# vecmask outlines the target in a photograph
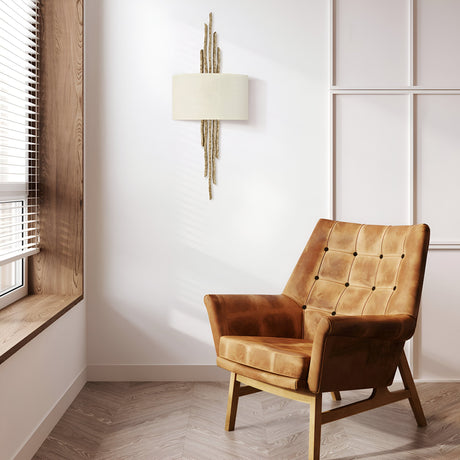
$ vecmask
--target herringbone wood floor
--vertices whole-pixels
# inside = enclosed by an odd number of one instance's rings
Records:
[[[104,460],[133,459],[184,459],[205,460],[244,459],[289,459],[306,458],[308,439],[308,405],[263,393],[259,393],[241,398],[234,432],[224,432],[227,385],[222,383],[152,383],[104,383],[87,384],[59,422],[34,457],[35,460],[91,459]],[[460,460],[460,383],[427,383],[417,385],[428,422],[427,428],[417,428],[407,400],[325,425],[322,432],[321,458],[341,460],[362,459],[407,460],[424,459]],[[370,392],[344,392],[342,404],[367,396]],[[337,405],[325,394],[323,409]]]

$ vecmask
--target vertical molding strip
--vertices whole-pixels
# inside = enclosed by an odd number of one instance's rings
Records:
[[[336,26],[335,15],[335,0],[330,0],[329,4],[330,24],[330,89],[336,85],[335,64],[335,34],[336,36],[335,30]]]
[[[415,36],[414,19],[415,21],[414,12],[414,0],[409,0],[409,87],[413,87],[416,83],[415,74],[415,42],[416,38]]]
[[[416,182],[415,159],[416,152],[415,147],[416,144],[415,139],[415,114],[414,95],[411,91],[409,94],[409,177],[409,224],[413,225],[416,221]],[[414,335],[407,343],[407,349],[408,363],[415,377],[416,371],[414,368],[415,358],[415,348],[419,349],[416,343],[415,344],[417,335]],[[412,19],[411,22],[411,29],[412,27]],[[412,5],[412,0],[410,0],[410,1]],[[411,13],[413,11],[411,7]]]
[[[335,193],[336,193],[335,176],[336,171],[335,158],[335,96],[332,90],[335,85],[335,30],[335,0],[329,0],[330,30],[330,44],[329,48],[330,56],[329,65],[330,77],[329,100],[329,115],[330,119],[329,126],[329,182],[329,219],[336,220],[336,204]]]
[[[416,166],[416,126],[415,121],[416,111],[415,96],[412,90],[409,96],[410,100],[409,105],[410,127],[409,125],[410,147],[409,169],[410,173],[409,197],[410,203],[410,224],[415,224],[417,221],[416,207],[417,209]],[[415,0],[409,0],[409,64],[410,68],[409,81],[409,85],[412,89],[417,84],[416,75],[416,33]],[[408,363],[415,379],[418,374],[418,360],[415,354],[419,348],[419,333],[415,333],[412,338],[408,341]],[[418,331],[421,329],[419,325]]]
[[[329,189],[330,196],[329,211],[329,215],[330,219],[335,220],[337,216],[336,215],[336,135],[335,131],[336,103],[335,99],[336,95],[331,91],[329,95],[330,125],[330,131],[329,138],[330,136],[329,175],[330,186]]]
[[[416,106],[415,103],[415,97],[414,93],[409,93],[409,133],[409,170],[410,174],[409,187],[409,207],[410,205],[409,222],[411,225],[417,222],[416,207],[416,192],[417,194],[416,185],[416,148],[415,115]]]

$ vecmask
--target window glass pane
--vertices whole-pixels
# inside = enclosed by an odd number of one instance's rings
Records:
[[[23,285],[22,260],[18,260],[2,266],[0,266],[0,296],[5,294]]]
[[[23,215],[24,201],[0,202],[0,248],[3,253],[7,254],[16,252],[22,248],[24,244],[28,244],[24,234],[24,217]]]
[[[23,211],[24,201],[12,201],[0,203],[0,246],[3,251],[9,253],[13,253],[22,247],[27,242],[24,238],[24,232]],[[18,260],[0,266],[0,297],[23,285],[23,272],[22,268],[23,264],[23,260]]]

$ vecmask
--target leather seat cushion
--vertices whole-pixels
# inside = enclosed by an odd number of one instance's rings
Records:
[[[312,347],[312,343],[302,339],[271,337],[241,336],[221,336],[219,346],[219,356],[228,360],[275,374],[297,379],[306,378],[308,371],[310,362]]]

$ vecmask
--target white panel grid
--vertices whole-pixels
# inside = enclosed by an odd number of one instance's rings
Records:
[[[457,25],[458,14],[460,14],[460,2],[456,0],[406,0],[399,3],[405,3],[408,10],[406,36],[407,68],[407,82],[402,82],[401,86],[384,84],[377,79],[364,84],[360,81],[340,85],[341,80],[337,73],[337,14],[336,5],[339,0],[330,0],[330,159],[330,176],[331,182],[330,215],[333,220],[337,218],[337,203],[338,183],[336,99],[340,95],[367,95],[371,97],[378,95],[408,95],[409,105],[407,125],[408,133],[407,159],[408,163],[406,183],[409,202],[406,221],[411,224],[420,222],[419,218],[425,219],[424,208],[424,201],[429,193],[429,185],[421,194],[420,173],[428,175],[433,171],[424,171],[420,161],[423,157],[424,139],[419,139],[422,128],[417,119],[417,99],[424,95],[433,95],[450,97],[460,95],[460,58],[458,52],[460,41],[460,29]],[[419,59],[420,45],[425,46],[421,38],[423,34],[420,18],[420,5],[429,8],[449,9],[453,11],[440,11],[443,16],[448,18],[447,30],[441,32],[441,40],[450,34],[447,43],[452,47],[450,53],[439,45],[440,37],[436,35],[436,43],[426,41],[429,53],[433,55],[434,61]],[[438,225],[433,222],[434,230],[430,244],[430,249],[443,250],[460,249],[460,235],[438,235]],[[421,365],[415,360],[421,350],[419,334],[406,344],[410,365],[417,364],[414,374],[416,377]],[[460,149],[450,149],[450,162],[446,174],[454,174],[448,181],[456,185],[459,168]],[[354,5],[355,11],[359,11],[359,4],[369,7],[369,0],[340,0],[341,6],[345,4]],[[451,185],[443,189],[444,193],[459,195],[458,189]],[[431,76],[433,72],[445,72],[441,79],[437,81]],[[444,58],[451,56],[453,63],[453,70],[451,63]],[[447,196],[451,203],[455,202],[454,196]],[[460,145],[460,138],[454,140],[454,145]],[[437,58],[443,65],[433,65]],[[434,135],[433,146],[439,136]],[[435,156],[435,149],[431,148],[431,153]],[[458,229],[460,225],[454,223],[454,228]],[[431,19],[425,15],[421,20]],[[436,56],[436,46],[438,50],[439,56]],[[368,28],[370,34],[375,32]],[[451,214],[457,210],[450,209]],[[458,129],[454,129],[455,137]]]
[[[365,95],[369,96],[382,95],[406,95],[409,100],[407,127],[408,132],[407,155],[408,164],[406,181],[408,192],[407,223],[418,223],[422,217],[421,211],[423,207],[422,198],[418,185],[419,173],[417,166],[421,140],[417,138],[417,128],[416,97],[422,95],[460,95],[460,87],[445,88],[414,86],[417,78],[417,51],[418,47],[416,41],[421,32],[417,20],[417,4],[421,0],[406,0],[405,4],[409,13],[407,19],[407,78],[407,84],[398,87],[380,86],[371,82],[365,85],[359,86],[355,85],[341,86],[336,85],[340,80],[337,76],[337,11],[336,7],[339,0],[330,0],[331,27],[330,40],[330,127],[330,149],[331,185],[330,214],[331,218],[337,218],[338,214],[337,204],[338,200],[337,193],[338,168],[337,159],[337,141],[336,98],[340,95]],[[460,249],[460,235],[455,236],[439,235],[435,232],[432,237],[429,249]],[[367,0],[341,0],[341,7],[345,4],[358,8],[360,2],[367,4]],[[422,0],[427,3],[433,0]],[[455,177],[451,179],[456,181]]]

